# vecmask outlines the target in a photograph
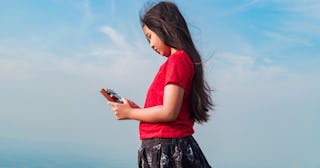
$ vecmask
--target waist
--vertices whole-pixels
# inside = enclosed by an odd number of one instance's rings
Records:
[[[194,139],[192,135],[188,136],[180,138],[153,138],[141,140],[141,147],[148,147],[153,146],[158,144],[165,145],[169,145],[180,144],[178,143],[193,141]]]
[[[180,138],[189,136],[193,134],[194,132],[193,125],[194,123],[193,122],[182,124],[164,124],[166,123],[160,124],[156,124],[146,123],[140,122],[139,129],[140,134],[140,138],[141,140],[145,139],[158,138]]]

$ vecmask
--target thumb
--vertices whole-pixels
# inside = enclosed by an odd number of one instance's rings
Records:
[[[122,104],[127,104],[128,102],[129,101],[125,98],[121,98],[120,100],[124,103]]]
[[[117,103],[110,101],[108,101],[108,104],[111,106],[113,106]]]

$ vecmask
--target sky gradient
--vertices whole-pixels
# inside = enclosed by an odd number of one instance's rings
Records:
[[[143,106],[147,89],[159,67],[166,60],[151,50],[143,34],[139,20],[139,13],[148,1],[144,0],[113,1],[109,0],[55,0],[35,1],[10,0],[1,2],[0,11],[0,167],[131,167],[136,165],[137,151],[139,147],[138,121],[117,121],[99,90],[107,87]],[[208,123],[195,126],[196,133],[194,135],[210,163],[217,168],[320,168],[320,88],[320,12],[320,2],[316,0],[237,0],[217,1],[175,0],[188,23],[193,39],[204,59],[206,78],[214,90],[213,96],[216,106]]]

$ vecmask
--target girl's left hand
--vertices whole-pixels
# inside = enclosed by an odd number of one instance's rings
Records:
[[[130,113],[133,108],[138,108],[136,107],[131,107],[133,106],[131,105],[136,106],[133,102],[128,100],[124,98],[123,98],[120,100],[124,103],[122,104],[121,104],[114,102],[109,101],[108,104],[111,106],[117,120],[131,119],[130,118]]]

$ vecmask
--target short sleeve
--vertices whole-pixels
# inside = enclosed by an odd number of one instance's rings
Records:
[[[166,76],[165,81],[165,85],[170,84],[175,84],[180,86],[185,89],[187,89],[191,86],[192,80],[194,73],[194,67],[190,57],[184,51],[180,50],[175,53],[168,58]]]

